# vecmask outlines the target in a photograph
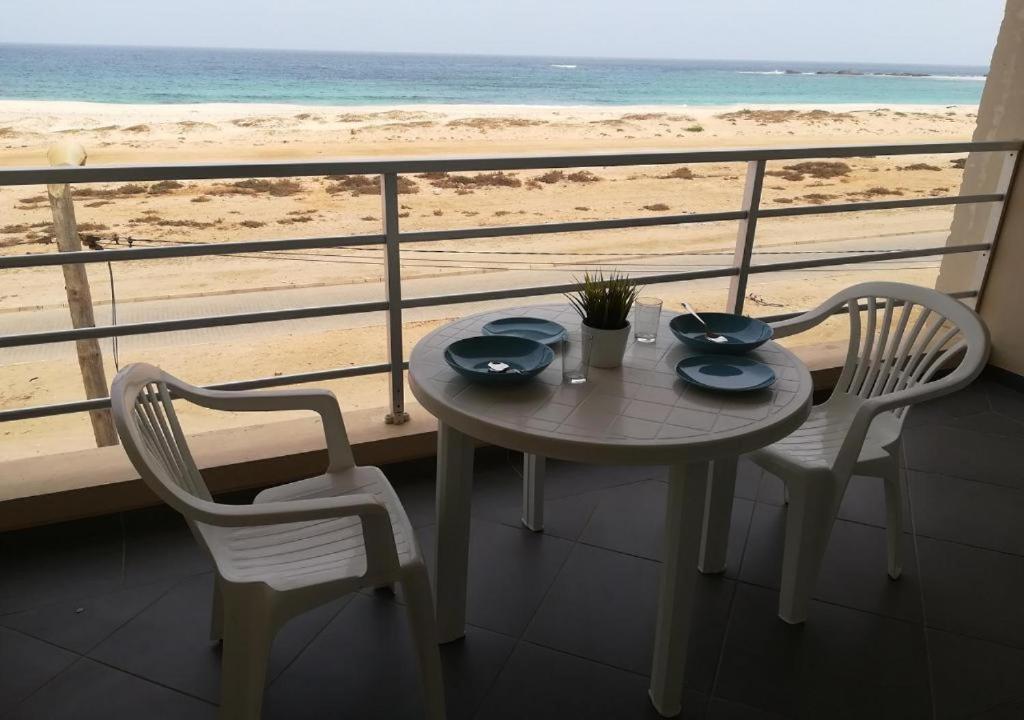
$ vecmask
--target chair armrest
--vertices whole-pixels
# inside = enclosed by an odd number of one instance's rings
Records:
[[[398,568],[398,558],[390,516],[385,505],[371,494],[354,494],[350,495],[245,505],[230,505],[204,501],[191,501],[193,513],[191,519],[209,525],[225,527],[263,526],[358,516],[361,521],[367,559],[367,575],[375,577],[388,575]]]
[[[827,303],[793,318],[772,323],[773,337],[777,339],[786,337],[801,333],[819,324],[831,316],[834,310],[845,302],[837,303]]]
[[[212,409],[235,412],[263,412],[305,410],[316,412],[320,416],[329,457],[328,471],[338,471],[354,466],[354,460],[348,440],[341,412],[335,397],[330,391],[317,389],[297,390],[275,390],[235,391],[213,390],[202,388],[183,388],[175,386],[175,394],[197,405]]]

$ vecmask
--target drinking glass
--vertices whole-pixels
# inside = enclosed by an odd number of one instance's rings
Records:
[[[590,338],[582,338],[571,342],[567,336],[560,343],[560,349],[563,383],[574,385],[586,383],[589,365],[591,344]]]
[[[659,328],[663,301],[659,298],[647,297],[640,297],[634,301],[634,316],[633,320],[635,341],[642,343],[652,343],[656,342]]]

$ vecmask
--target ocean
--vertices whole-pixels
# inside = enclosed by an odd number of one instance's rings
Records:
[[[817,103],[974,104],[979,101],[987,67],[785,62],[669,60],[349,53],[331,52],[0,44],[0,99],[74,100],[110,103],[280,103],[321,105],[474,104],[592,105],[704,105]]]

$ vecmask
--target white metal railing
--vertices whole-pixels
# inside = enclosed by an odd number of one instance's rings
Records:
[[[378,158],[328,161],[223,164],[112,166],[0,169],[0,186],[134,181],[197,180],[338,175],[380,175],[383,231],[376,234],[116,249],[0,257],[0,270],[62,265],[104,263],[287,250],[381,245],[384,258],[385,297],[380,301],[308,307],[5,335],[0,337],[0,349],[23,346],[265,322],[386,311],[387,362],[223,383],[212,387],[223,389],[271,387],[382,373],[389,374],[388,422],[405,421],[402,340],[402,311],[407,309],[560,293],[573,289],[571,283],[403,299],[399,246],[410,243],[734,221],[740,226],[732,265],[721,268],[644,275],[645,285],[711,278],[729,278],[728,310],[742,313],[748,277],[754,274],[970,252],[981,253],[977,286],[953,294],[958,297],[978,297],[983,289],[988,260],[998,239],[1005,202],[1017,168],[1022,141],[995,141],[913,144],[568,155],[383,159]],[[709,163],[746,162],[747,172],[741,208],[732,211],[538,224],[404,232],[400,230],[398,176],[406,173],[511,170]],[[1003,166],[993,193],[774,208],[759,207],[767,161],[972,152],[1002,153]],[[751,264],[758,218],[896,209],[973,203],[992,203],[992,219],[984,236],[974,243],[759,264]],[[96,410],[109,406],[108,398],[93,398],[82,401],[0,410],[0,422]]]

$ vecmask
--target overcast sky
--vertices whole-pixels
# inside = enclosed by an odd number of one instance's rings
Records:
[[[0,42],[228,47],[368,51],[663,58],[841,61],[988,65],[1004,5],[1003,0],[358,0],[53,0],[43,2],[1,0]]]

